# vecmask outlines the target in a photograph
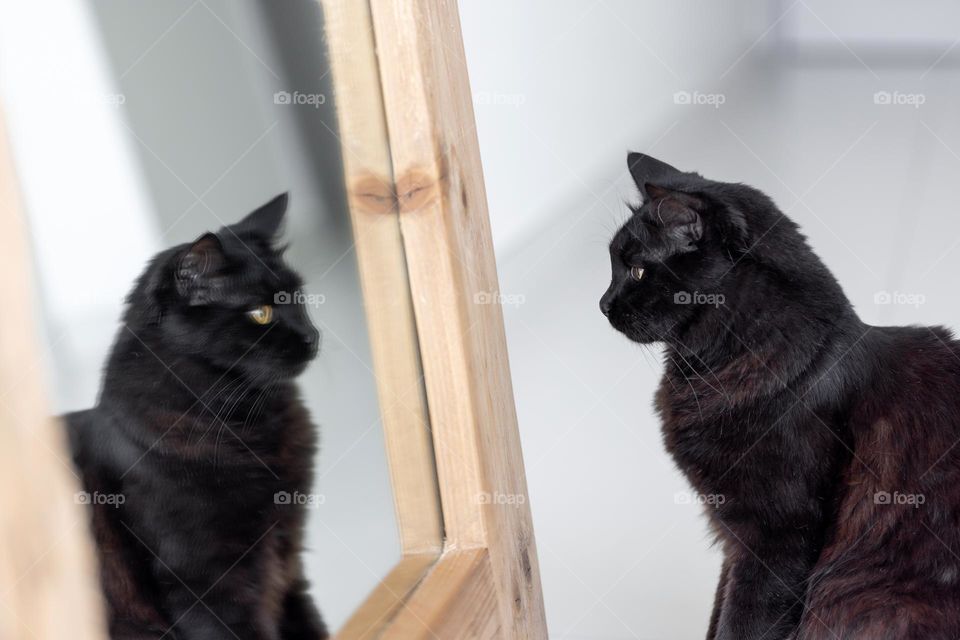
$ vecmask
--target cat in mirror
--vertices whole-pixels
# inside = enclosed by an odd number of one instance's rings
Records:
[[[799,229],[766,195],[747,185],[714,181],[635,152],[627,162],[642,199],[609,244],[612,279],[599,305],[611,325],[637,344],[664,343],[664,373],[655,397],[666,447],[697,493],[716,499],[702,501],[724,557],[707,638],[714,640],[807,640],[856,639],[941,640],[960,638],[960,380],[960,345],[944,327],[876,327],[862,323],[835,277],[812,250]]]
[[[284,640],[325,638],[328,634],[309,594],[301,557],[307,498],[311,495],[316,433],[294,381],[318,352],[321,336],[292,292],[301,289],[301,279],[285,262],[277,241],[288,204],[285,193],[252,212],[239,222],[164,251],[151,260],[129,294],[120,327],[106,363],[98,401],[93,408],[65,415],[72,454],[90,507],[111,639],[233,639]]]

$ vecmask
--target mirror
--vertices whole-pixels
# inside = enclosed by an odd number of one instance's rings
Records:
[[[347,175],[321,7],[311,0],[279,2],[210,0],[136,4],[120,0],[97,0],[60,7],[54,22],[39,4],[4,5],[0,18],[0,72],[3,104],[30,232],[45,369],[56,413],[88,409],[98,402],[106,360],[119,338],[173,387],[190,367],[186,362],[233,339],[233,330],[188,336],[194,351],[171,360],[121,322],[125,298],[149,259],[171,246],[194,247],[195,263],[178,262],[171,290],[205,309],[210,303],[221,248],[229,262],[275,275],[254,240],[233,225],[280,193],[290,194],[281,237],[287,266],[302,277],[303,287],[275,288],[273,302],[237,310],[237,322],[270,323],[296,306],[323,336],[319,353],[295,380],[318,436],[312,485],[306,493],[286,492],[273,503],[304,507],[303,564],[310,594],[331,632],[336,632],[398,562],[405,547],[393,505],[413,495],[420,506],[418,531],[430,537],[439,553],[441,525],[427,419],[397,217],[382,176],[361,180]],[[191,392],[205,408],[190,415],[217,430],[193,435],[215,443],[196,455],[232,456],[257,456],[244,431],[264,421],[259,393],[274,382],[244,388],[239,377],[232,388],[218,379]],[[415,447],[403,472],[418,489],[395,495],[385,451],[392,445],[384,424],[401,427]],[[180,579],[166,550],[146,542],[154,538],[120,516],[116,520],[141,561],[164,564],[171,584]],[[377,94],[362,94],[375,85],[353,82],[357,100],[380,116],[384,137],[366,136],[365,145],[390,161]],[[149,464],[156,452],[171,456],[193,436],[162,442],[177,419],[156,426],[161,434],[141,452]],[[172,517],[184,495],[169,495],[151,507],[152,518]],[[205,531],[181,530],[182,540],[215,547],[219,543]],[[268,482],[281,463],[270,459],[256,473]],[[368,25],[353,19],[351,35],[372,40]],[[245,546],[252,556],[273,525],[269,524]],[[149,377],[124,389],[129,394],[158,382]],[[111,517],[124,513],[124,503],[113,496]],[[89,493],[78,498],[95,508],[105,506]],[[367,196],[366,207],[346,190]],[[233,497],[239,514],[247,505]],[[217,241],[202,240],[212,231]]]

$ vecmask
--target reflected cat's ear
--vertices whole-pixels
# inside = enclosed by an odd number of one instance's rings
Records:
[[[283,193],[258,208],[237,223],[228,227],[236,236],[249,235],[255,235],[269,239],[273,239],[279,235],[288,206],[288,193]]]
[[[178,294],[192,306],[208,304],[217,299],[220,282],[220,274],[226,263],[223,248],[218,237],[212,233],[207,233],[194,242],[179,258],[175,271],[175,281]]]
[[[680,173],[677,169],[661,161],[641,153],[631,152],[627,158],[628,167],[631,175],[645,201],[666,195],[668,191],[656,185]]]

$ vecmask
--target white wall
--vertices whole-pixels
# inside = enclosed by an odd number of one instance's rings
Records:
[[[672,122],[673,91],[708,91],[762,31],[768,11],[765,3],[634,0],[607,0],[578,2],[489,0],[460,0],[459,7],[490,208],[491,223],[498,255],[508,256],[569,197],[584,191],[595,175],[623,165],[627,150],[643,150],[655,142]]]
[[[121,301],[147,257],[159,249],[155,212],[125,124],[125,97],[110,70],[90,5],[83,3],[55,2],[56,20],[50,20],[51,7],[44,3],[0,1],[0,100],[4,109],[23,199],[28,216],[37,277],[37,301],[45,312],[46,350],[59,365],[49,376],[60,382],[53,397],[57,411],[91,404],[98,388],[99,363],[115,333]]]
[[[832,2],[828,0],[810,0],[795,5],[783,0],[777,10],[787,14],[782,31],[784,37],[807,45],[842,46],[840,39],[853,49],[872,43],[889,51],[894,46],[914,48],[942,45],[943,50],[956,43],[960,21],[960,4],[950,0],[928,0],[922,3],[922,11],[916,3],[906,3],[895,0],[847,0],[843,2]]]

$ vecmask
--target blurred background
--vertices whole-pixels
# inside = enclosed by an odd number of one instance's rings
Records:
[[[705,632],[721,560],[697,504],[664,449],[651,401],[662,369],[659,347],[641,348],[614,332],[597,308],[610,279],[607,243],[638,197],[624,166],[627,150],[639,151],[713,179],[750,183],[769,194],[800,225],[867,323],[960,325],[954,274],[960,269],[960,221],[953,191],[960,168],[960,104],[960,5],[944,1],[904,4],[890,1],[662,2],[627,0],[546,1],[464,0],[459,3],[497,256],[512,371],[551,638],[585,640],[701,638]]]
[[[0,92],[26,208],[39,287],[38,300],[54,409],[59,412],[93,406],[99,388],[102,365],[117,330],[123,298],[151,255],[234,222],[281,192],[291,192],[284,240],[291,243],[286,258],[304,277],[310,317],[323,334],[322,353],[299,379],[304,399],[319,430],[320,449],[316,459],[315,501],[308,518],[306,570],[316,600],[330,628],[336,630],[399,559],[399,542],[348,212],[346,208],[336,116],[319,3],[309,0],[174,0],[163,2],[120,0],[71,1],[34,3],[0,2]]]
[[[664,450],[651,403],[661,370],[659,347],[641,348],[612,331],[596,305],[610,278],[606,244],[637,196],[624,167],[627,150],[641,151],[714,179],[747,182],[767,192],[804,230],[867,323],[960,325],[953,288],[960,261],[960,222],[951,192],[960,168],[960,86],[960,4],[939,0],[907,5],[890,0],[713,2],[632,0],[460,0],[459,6],[497,254],[515,391],[551,637],[588,640],[698,638],[704,635],[720,564],[700,509]],[[335,629],[398,557],[397,537],[341,177],[335,121],[323,48],[322,16],[314,0],[174,0],[150,4],[128,0],[28,3],[1,0],[0,5],[0,87],[31,227],[51,379],[58,411],[88,406],[95,400],[101,364],[117,326],[121,300],[149,254],[235,220],[280,191],[291,190],[291,260],[326,303],[310,310],[325,335],[323,354],[306,374],[307,401],[322,431],[317,490],[327,499],[311,517],[308,561],[317,601]],[[283,103],[282,93],[319,96],[304,104]]]

